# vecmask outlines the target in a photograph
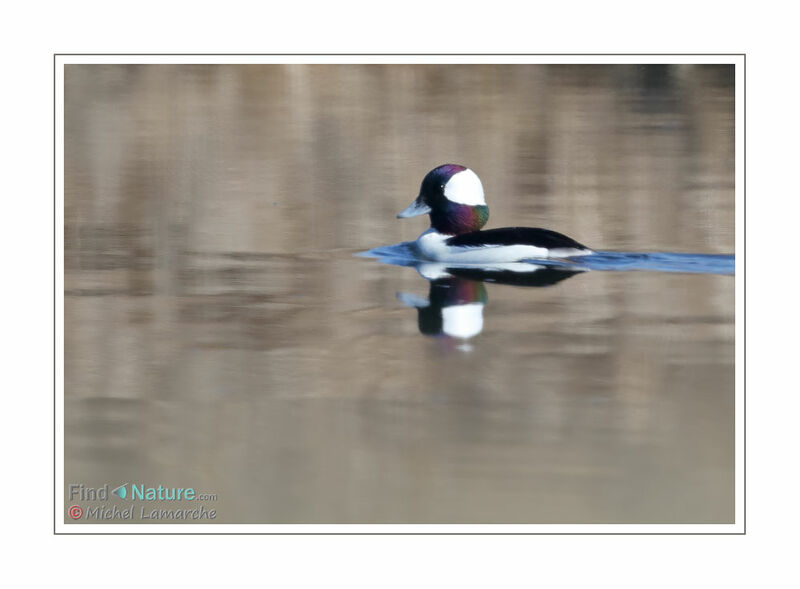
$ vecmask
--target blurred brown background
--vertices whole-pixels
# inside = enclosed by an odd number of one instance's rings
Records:
[[[358,251],[415,237],[427,227],[422,219],[399,221],[394,216],[411,202],[426,171],[447,161],[468,165],[481,176],[491,211],[488,227],[519,225],[550,227],[598,249],[733,253],[734,85],[733,66],[248,65],[66,65],[65,70],[65,483],[160,483],[218,493],[218,521],[260,523],[717,523],[733,521],[733,278],[647,273],[588,273],[543,290],[489,285],[484,330],[466,351],[418,333],[415,313],[396,302],[396,291],[427,293],[427,283],[413,271],[352,257]]]

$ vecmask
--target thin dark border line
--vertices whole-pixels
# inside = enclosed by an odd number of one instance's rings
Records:
[[[746,176],[746,137],[747,131],[746,96],[746,53],[651,53],[647,54],[625,53],[598,53],[594,54],[576,53],[510,53],[506,54],[468,53],[463,54],[455,53],[432,54],[426,53],[387,53],[383,54],[359,53],[326,54],[312,53],[109,53],[53,53],[53,60],[53,536],[120,535],[187,535],[191,536],[206,535],[436,535],[495,535],[499,536],[518,535],[637,535],[745,536],[747,532],[747,473],[746,352],[746,197],[747,190]],[[56,343],[56,207],[56,167],[57,153],[56,132],[57,94],[57,59],[61,56],[139,56],[149,56],[161,55],[168,56],[337,56],[565,56],[679,56],[743,56],[742,68],[743,102],[742,106],[743,122],[743,261],[742,267],[743,279],[742,303],[743,307],[743,439],[743,530],[739,532],[84,532],[57,532],[56,483]]]
[[[479,56],[640,56],[746,56],[746,53],[55,53],[54,56],[135,56],[139,55],[156,56],[329,56],[333,57],[340,56]]]
[[[746,450],[747,446],[746,373],[746,332],[747,328],[746,317],[746,211],[747,174],[746,169],[746,141],[747,129],[746,96],[747,91],[746,80],[746,53],[743,57],[742,75],[743,79],[743,102],[742,106],[743,120],[743,136],[742,140],[743,160],[743,221],[743,262],[742,266],[743,280],[742,304],[743,316],[743,335],[742,339],[743,353],[743,380],[742,384],[743,390],[743,469],[743,535],[746,535],[747,521],[747,503],[746,499],[747,493],[747,454]]]
[[[57,99],[56,91],[57,85],[57,55],[54,53],[53,60],[53,176],[53,510],[54,514],[53,523],[53,535],[57,534],[56,525],[56,486],[57,482],[56,467],[56,390],[57,386],[56,363],[57,352],[56,313],[57,298],[56,287],[56,275],[57,271],[56,264],[56,205],[56,159],[57,143],[56,139]]]
[[[729,536],[734,535],[745,535],[741,532],[600,532],[195,532],[143,532],[139,533],[131,532],[57,532],[53,535],[64,536],[85,536],[108,535],[114,536],[125,535],[138,536],[169,535],[176,536],[225,535],[230,536],[247,535],[251,536],[268,535],[293,536],[304,535],[329,536],[336,535],[379,535],[383,536],[392,535],[434,535],[443,536],[466,535],[500,536],[551,535],[590,535],[594,536],[609,535],[621,536],[628,535],[644,536],[669,535]],[[219,525],[265,525],[263,524],[215,524]],[[151,524],[155,525],[181,525],[179,524]],[[131,525],[151,525],[149,524],[127,524]],[[335,525],[348,525],[346,524],[331,524]]]

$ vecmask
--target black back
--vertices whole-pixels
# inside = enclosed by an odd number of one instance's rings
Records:
[[[548,229],[521,227],[509,227],[466,233],[453,236],[447,240],[447,244],[453,246],[470,247],[516,245],[528,245],[550,249],[562,248],[587,249],[587,247],[569,237],[557,232]]]

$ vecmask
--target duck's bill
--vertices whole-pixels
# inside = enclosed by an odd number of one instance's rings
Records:
[[[407,208],[403,211],[397,215],[397,218],[408,218],[430,213],[431,209],[428,205],[424,204],[421,200],[417,199]]]

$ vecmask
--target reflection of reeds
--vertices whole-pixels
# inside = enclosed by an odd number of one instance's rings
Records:
[[[67,66],[65,265],[67,294],[88,296],[164,295],[135,313],[136,317],[171,321],[190,338],[190,347],[271,350],[349,333],[353,326],[336,322],[348,300],[364,306],[374,286],[363,275],[387,276],[387,270],[348,265],[346,271],[292,256],[344,247],[367,247],[411,237],[419,230],[395,222],[394,215],[415,193],[421,174],[437,162],[459,159],[479,170],[489,195],[493,225],[541,222],[594,245],[732,252],[732,87],[718,69],[684,66],[651,70],[636,67],[542,66],[71,66]],[[675,292],[630,296],[603,277],[593,278],[613,292],[577,312],[556,304],[545,314],[519,319],[497,316],[495,326],[505,334],[519,333],[521,350],[553,343],[524,338],[530,330],[559,329],[560,322],[570,320],[569,346],[577,350],[602,350],[626,317],[655,317],[662,323],[687,313],[725,317],[717,335],[730,337],[730,288],[726,281],[696,280],[689,300],[676,306]],[[625,277],[614,279],[648,289],[649,282]]]
[[[670,443],[682,450],[685,464],[707,474],[702,454],[688,451],[728,434],[733,346],[733,289],[730,277],[594,273],[536,292],[489,285],[485,332],[475,339],[476,354],[448,355],[421,340],[413,313],[396,304],[395,291],[427,292],[427,285],[411,271],[350,257],[352,252],[417,237],[425,222],[399,223],[394,216],[412,200],[426,171],[449,160],[472,166],[482,178],[491,210],[489,226],[522,225],[552,227],[596,248],[731,253],[733,249],[733,90],[728,67],[548,66],[141,66],[67,65],[65,77],[65,371],[68,468],[112,468],[120,460],[146,473],[171,472],[185,460],[214,491],[220,478],[208,464],[277,494],[249,511],[301,519],[310,505],[327,505],[315,488],[348,505],[341,509],[358,519],[362,502],[371,502],[373,520],[388,512],[378,498],[402,491],[409,516],[427,516],[424,490],[452,508],[442,519],[486,508],[481,495],[494,493],[496,510],[509,521],[544,497],[554,510],[539,517],[579,517],[593,501],[559,491],[606,485],[608,497],[617,496],[612,478],[628,482]],[[510,472],[528,484],[529,495],[494,488],[489,478]],[[666,475],[651,473],[660,486],[638,487],[645,502],[675,488]],[[727,445],[720,442],[707,451],[722,453],[709,490],[728,478]],[[388,456],[414,476],[376,479]],[[325,403],[283,413],[272,404],[306,399]],[[318,453],[281,446],[297,430]],[[630,507],[593,505],[592,517],[613,517]],[[697,415],[707,420],[705,432],[680,427]],[[718,492],[714,497],[690,513],[717,513]],[[309,472],[341,486],[308,485]],[[327,472],[324,463],[340,460],[351,470]],[[601,423],[613,423],[621,437],[598,433]],[[541,471],[562,482],[552,494]],[[451,501],[466,489],[477,489],[460,505]],[[671,395],[686,402],[669,406]]]
[[[731,252],[733,235],[732,162],[732,88],[723,68],[680,66],[650,69],[632,66],[69,66],[66,77],[66,283],[68,295],[167,295],[181,301],[167,316],[177,321],[213,326],[201,344],[247,348],[285,345],[256,326],[270,324],[274,335],[299,339],[332,319],[309,320],[315,304],[331,316],[338,300],[364,301],[367,285],[357,274],[377,271],[363,267],[335,273],[327,266],[292,262],[291,255],[340,247],[366,247],[414,236],[419,229],[395,222],[394,215],[414,194],[421,175],[436,163],[455,159],[476,167],[484,180],[492,210],[491,224],[546,224],[596,246]],[[590,313],[602,322],[642,304],[645,316],[675,305],[674,293],[652,297],[594,301]],[[729,315],[728,291],[699,293],[720,281],[700,281],[688,308],[702,307],[700,314]],[[247,263],[234,257],[260,252],[273,257]],[[562,316],[556,305],[551,316],[556,323]],[[513,320],[502,329],[514,333]],[[186,252],[211,253],[211,259]]]
[[[485,181],[495,227],[523,219],[529,224],[543,223],[607,248],[672,250],[681,247],[713,253],[732,251],[733,91],[715,69],[680,66],[666,71],[656,85],[633,66],[604,67],[482,66],[155,66],[143,67],[67,66],[66,221],[148,224],[153,231],[169,225],[191,225],[188,249],[259,251],[297,251],[294,236],[303,231],[302,248],[363,247],[402,236],[393,214],[406,205],[426,170],[443,161],[458,160],[473,166]]]

